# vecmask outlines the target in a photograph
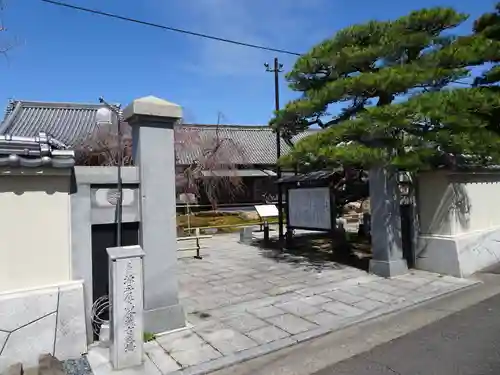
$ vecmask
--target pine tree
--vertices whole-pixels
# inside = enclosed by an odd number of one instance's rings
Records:
[[[481,36],[496,41],[500,41],[500,3],[497,3],[495,7],[495,11],[490,13],[486,13],[474,22],[473,30],[476,36]],[[476,86],[493,85],[500,81],[500,65],[497,64],[500,62],[500,54],[492,54],[485,59],[486,60],[494,65],[479,77],[476,78],[475,83]]]
[[[299,142],[292,153],[286,156],[282,162],[313,169],[348,165],[366,168],[372,165],[389,165],[408,170],[469,164],[482,165],[500,161],[500,152],[496,150],[500,138],[498,128],[491,116],[492,109],[500,108],[500,100],[497,94],[482,87],[470,87],[470,66],[496,60],[500,53],[499,43],[477,25],[486,23],[476,22],[476,34],[459,37],[449,32],[468,17],[450,8],[434,8],[415,11],[394,21],[375,21],[341,30],[332,38],[316,46],[307,54],[299,58],[288,78],[291,88],[302,93],[300,98],[291,102],[277,114],[271,125],[279,128],[288,137],[316,124],[324,130]],[[344,105],[338,116],[329,115],[333,105]]]

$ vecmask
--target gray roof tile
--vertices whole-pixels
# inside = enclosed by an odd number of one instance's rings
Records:
[[[73,167],[75,163],[74,152],[62,146],[60,142],[41,132],[37,137],[25,137],[5,135],[0,135],[0,167],[42,167],[69,168]]]
[[[177,156],[179,164],[190,164],[193,160],[200,159],[206,149],[211,149],[215,144],[220,145],[221,149],[219,155],[223,155],[223,161],[227,161],[232,164],[275,164],[276,160],[276,135],[269,127],[235,126],[227,125],[223,126],[209,125],[184,125],[182,130],[178,132],[185,131],[188,133],[188,137],[195,140],[189,144],[177,145]],[[290,148],[283,140],[281,143],[281,150],[282,154],[287,153]]]
[[[181,125],[176,134],[177,145],[176,150],[178,163],[183,165],[190,164],[203,155],[204,149],[211,149],[217,142],[221,147],[221,152],[224,156],[224,161],[233,164],[247,165],[252,164],[276,164],[276,137],[272,130],[267,126],[215,125]],[[5,120],[0,125],[0,134],[11,134],[32,137],[41,132],[48,134],[69,146],[74,147],[93,132],[97,125],[95,119],[96,111],[103,106],[99,104],[62,103],[18,101],[10,104]],[[283,140],[281,144],[282,155],[290,151],[290,146]],[[314,130],[295,136],[292,142],[299,140],[306,134],[314,131]]]
[[[103,105],[95,104],[61,103],[49,103],[39,102],[17,101],[12,109],[0,126],[0,134],[12,134],[18,136],[35,137],[39,132],[44,132],[64,143],[72,147],[79,142],[85,137],[92,133],[96,126],[95,116],[97,110]]]

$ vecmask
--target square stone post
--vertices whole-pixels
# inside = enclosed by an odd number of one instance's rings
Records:
[[[135,100],[125,108],[123,113],[124,119],[132,126],[133,140],[133,157],[135,165],[139,167],[140,183],[140,243],[146,255],[144,262],[144,317],[145,331],[153,333],[160,333],[185,327],[185,316],[178,297],[177,268],[176,213],[174,132],[174,126],[182,116],[182,110],[180,106],[155,97],[150,96]]]
[[[128,246],[124,247],[107,248],[109,259],[110,311],[111,324],[110,339],[110,359],[114,369],[119,370],[142,365],[144,352],[143,331],[143,267],[142,260],[144,253],[140,246]]]
[[[377,168],[372,168],[369,172],[370,204],[371,208],[371,225],[372,259],[370,262],[370,272],[376,275],[384,277],[392,277],[406,273],[408,269],[406,262],[403,257],[401,226],[400,203],[400,194],[396,172],[387,168],[379,167]]]

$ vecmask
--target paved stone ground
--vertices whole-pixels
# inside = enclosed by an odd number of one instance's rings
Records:
[[[203,260],[187,258],[180,259],[180,297],[185,308],[190,326],[186,329],[158,337],[155,341],[146,344],[147,357],[158,369],[157,373],[166,374],[173,372],[188,374],[204,373],[243,360],[262,355],[361,321],[400,309],[473,284],[476,281],[460,279],[418,271],[392,279],[383,279],[360,270],[330,261],[311,261],[305,258],[291,255],[280,255],[254,247],[237,243],[238,235],[219,235],[204,242],[209,247],[203,250]]]

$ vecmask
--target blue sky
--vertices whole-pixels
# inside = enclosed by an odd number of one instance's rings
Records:
[[[9,31],[2,34],[3,42],[16,40],[21,43],[9,53],[9,60],[0,59],[1,82],[0,89],[0,105],[4,106],[10,98],[27,100],[97,102],[97,98],[102,95],[109,101],[126,104],[136,97],[154,95],[182,105],[188,122],[216,123],[219,111],[223,113],[223,122],[241,124],[265,124],[272,115],[274,105],[273,78],[271,73],[266,73],[263,64],[272,61],[276,54],[202,39],[70,10],[34,0],[4,0],[7,6],[2,18]],[[341,28],[373,19],[390,19],[403,15],[416,8],[436,6],[452,6],[471,15],[471,21],[483,12],[492,10],[496,0],[463,0],[377,1],[359,0],[355,2],[344,0],[157,0],[126,1],[110,0],[66,0],[73,4],[93,8],[176,27],[299,52],[306,51],[315,44],[332,35]],[[282,105],[297,95],[288,89],[283,79],[281,85]],[[296,60],[294,56],[278,55],[288,71]],[[467,22],[460,30],[465,33],[470,30],[471,22]]]

